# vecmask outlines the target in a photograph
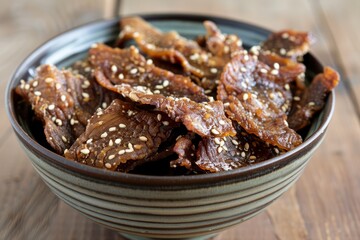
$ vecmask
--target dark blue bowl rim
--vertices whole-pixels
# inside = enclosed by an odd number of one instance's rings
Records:
[[[335,100],[334,90],[329,94],[326,106],[323,112],[323,120],[320,126],[309,138],[296,148],[280,156],[255,164],[234,170],[216,173],[185,176],[153,176],[114,172],[103,169],[99,169],[76,162],[70,161],[59,155],[47,149],[38,143],[27,134],[17,120],[15,113],[13,98],[13,89],[19,82],[18,76],[24,66],[30,63],[33,59],[55,43],[59,37],[69,34],[75,34],[82,29],[100,27],[109,27],[118,23],[120,17],[108,20],[99,20],[82,25],[59,34],[41,45],[31,53],[25,59],[14,72],[6,87],[5,98],[6,111],[12,127],[20,141],[32,152],[38,157],[46,162],[67,172],[81,177],[105,182],[109,184],[122,184],[141,187],[142,186],[171,187],[184,187],[189,188],[189,183],[191,186],[200,185],[207,185],[220,184],[226,182],[234,182],[247,180],[267,174],[288,164],[312,149],[322,138],[329,124],[334,110]],[[199,21],[210,20],[216,23],[232,26],[239,27],[267,35],[272,32],[270,30],[237,20],[233,20],[221,17],[204,15],[182,14],[143,14],[138,15],[148,20],[168,20]],[[322,67],[318,60],[309,53],[308,57],[317,64]]]

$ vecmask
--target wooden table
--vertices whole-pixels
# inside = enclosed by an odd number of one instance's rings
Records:
[[[192,0],[172,1],[158,0],[146,1],[123,0],[119,13],[124,14],[144,12],[187,12],[217,15],[246,21],[275,30],[290,28],[311,31],[318,40],[311,51],[325,64],[336,68],[342,76],[342,81],[336,92],[336,108],[325,140],[308,165],[300,180],[285,194],[262,213],[252,219],[219,234],[215,239],[274,239],[278,240],[297,239],[360,239],[360,106],[360,33],[359,29],[360,15],[360,0],[316,0],[312,1],[296,0],[251,1],[227,0]],[[6,116],[4,106],[4,96],[0,100],[0,153],[1,157],[0,178],[0,239],[122,239],[117,233],[107,229],[89,220],[56,198],[41,181],[17,143]],[[102,18],[102,2],[93,0],[67,1],[10,1],[0,0],[0,88],[2,94],[10,75],[23,59],[27,55],[40,44],[51,37],[74,26],[96,19]]]

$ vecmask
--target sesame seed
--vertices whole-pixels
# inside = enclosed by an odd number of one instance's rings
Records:
[[[106,168],[110,169],[111,168],[111,164],[110,163],[106,163],[105,166]]]
[[[309,102],[308,105],[310,106],[314,106],[316,104],[313,102]]]
[[[220,120],[219,123],[221,125],[225,125],[227,123],[223,120]]]
[[[166,87],[169,85],[169,81],[168,80],[164,80],[163,82],[163,86]]]
[[[272,69],[274,70],[271,70],[271,74],[274,75],[278,75],[279,73],[280,72],[276,69]]]
[[[62,102],[66,101],[66,96],[65,95],[61,95],[60,99],[61,97],[61,101],[64,101]]]
[[[155,88],[158,89],[163,89],[165,87],[162,85],[156,85]]]
[[[244,148],[245,151],[248,151],[249,147],[249,143],[245,143]]]
[[[143,136],[141,136],[138,138],[142,141],[146,142],[148,140],[147,137]]]
[[[283,48],[280,49],[280,54],[282,55],[286,55],[286,50]]]
[[[211,129],[211,133],[212,133],[216,135],[220,134],[220,133],[217,129],[213,128]]]
[[[275,69],[279,69],[280,67],[279,63],[274,63],[273,65]]]
[[[242,67],[241,66],[240,71],[245,72],[248,70],[244,67]]]
[[[134,92],[130,92],[129,97],[130,99],[134,101],[138,101],[139,99],[139,98]]]
[[[24,88],[27,90],[31,89],[30,88],[30,85],[29,84],[25,84]]]
[[[156,94],[160,94],[160,91],[158,90],[154,90],[155,95]]]
[[[279,154],[279,150],[276,148],[274,148],[275,153],[278,154]]]
[[[116,65],[112,65],[111,67],[111,71],[114,73],[116,73],[118,69]]]
[[[215,143],[219,145],[221,144],[219,143],[221,143],[219,138],[214,138]]]
[[[126,125],[121,123],[119,125],[120,128],[126,128]]]
[[[295,101],[300,101],[300,97],[298,96],[294,96],[293,99]]]
[[[234,145],[239,145],[238,141],[234,139],[231,140]]]
[[[273,99],[275,98],[275,95],[272,91],[269,95],[270,98]]]
[[[220,140],[220,146],[224,146],[225,142],[222,140]]]
[[[243,99],[245,102],[248,98],[250,96],[246,93],[244,93],[243,95]]]
[[[224,46],[224,53],[229,53],[230,49],[229,46]]]
[[[70,150],[66,149],[64,150],[64,154],[68,153],[69,151]]]
[[[124,76],[121,72],[118,76],[119,79],[124,79]]]
[[[41,92],[40,91],[36,91],[33,93],[37,96],[41,96]]]
[[[249,56],[248,55],[244,55],[244,60],[247,61],[249,60]]]
[[[289,84],[285,84],[284,87],[286,90],[290,90],[290,88]]]
[[[83,98],[88,99],[90,97],[88,93],[82,92],[82,94]]]
[[[97,48],[98,45],[95,43],[91,45],[91,48]]]
[[[261,73],[267,73],[268,71],[266,69],[262,68],[260,70]]]
[[[61,137],[63,142],[67,142],[67,140],[65,136],[63,136]]]
[[[220,153],[224,150],[223,149],[222,147],[218,147],[217,150],[218,153]]]
[[[289,126],[287,121],[285,120],[284,119],[284,123],[287,128]]]
[[[91,138],[87,140],[86,143],[89,144],[94,140]]]
[[[199,58],[199,54],[197,53],[195,53],[189,57],[191,60],[197,60]]]
[[[222,146],[225,151],[228,151],[228,149],[225,145],[223,146]]]
[[[131,75],[132,74],[136,74],[138,71],[138,69],[136,68],[134,68],[130,70]]]
[[[109,130],[111,132],[116,131],[116,127],[110,127]]]
[[[52,104],[48,106],[49,111],[50,110],[54,110],[55,106],[56,105]]]
[[[61,88],[61,84],[60,83],[56,83],[55,86],[56,89],[60,89]]]
[[[90,153],[90,150],[86,148],[82,149],[81,148],[80,152],[86,155]]]
[[[255,160],[256,158],[256,156],[252,155],[248,158],[251,160]]]
[[[115,143],[118,144],[122,143],[121,142],[121,139],[117,138],[116,140],[115,138]]]
[[[231,104],[228,102],[227,102],[223,104],[226,108],[227,107]]]
[[[157,114],[157,120],[160,121],[161,121],[162,117],[162,115],[161,114]]]
[[[135,147],[134,148],[137,150],[141,149],[143,146],[144,145],[137,144],[133,146]]]
[[[168,121],[164,121],[162,122],[164,126],[168,126],[169,124],[169,122]]]
[[[241,157],[243,157],[243,159],[246,155],[244,151],[241,152]]]
[[[110,160],[114,158],[115,156],[116,155],[111,155],[107,158]]]
[[[153,64],[153,60],[152,59],[148,59],[146,62],[147,65],[152,65]]]
[[[107,132],[103,132],[105,133],[102,133],[100,137],[102,138],[106,138],[108,136]]]
[[[102,108],[106,109],[105,108],[107,107],[107,103],[105,102],[102,103]]]
[[[50,83],[54,80],[51,78],[46,78],[45,81],[46,83]]]
[[[62,120],[58,119],[56,119],[55,122],[56,122],[58,126],[62,126]]]
[[[124,154],[125,152],[125,150],[121,149],[123,150],[119,150],[118,153],[120,155]]]
[[[215,74],[219,71],[215,68],[211,68],[210,71],[211,73]]]
[[[37,87],[38,85],[38,81],[34,81],[32,84],[33,87]]]

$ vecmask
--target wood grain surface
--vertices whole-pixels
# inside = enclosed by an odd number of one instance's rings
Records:
[[[324,64],[334,67],[341,73],[342,81],[336,92],[336,108],[324,142],[311,160],[298,182],[286,193],[263,212],[252,219],[220,233],[215,240],[243,240],[268,239],[273,240],[322,239],[327,240],[350,239],[360,239],[360,71],[360,13],[360,1],[356,0],[275,0],[271,1],[263,0],[244,1],[232,0],[187,0],[177,1],[155,0],[150,1],[132,0],[122,0],[119,14],[174,12],[208,14],[246,21],[275,30],[290,28],[311,31],[318,40],[311,50]],[[44,41],[65,30],[84,23],[109,16],[109,8],[102,1],[88,0],[72,1],[68,0],[58,1],[22,0],[12,1],[0,0],[0,117],[0,153],[1,157],[0,178],[0,239],[123,239],[117,233],[91,221],[58,199],[40,179],[25,156],[16,140],[6,116],[3,93],[11,74],[25,57]]]

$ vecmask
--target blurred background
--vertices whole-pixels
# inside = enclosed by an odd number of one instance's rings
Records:
[[[45,41],[70,28],[89,22],[118,15],[145,13],[190,13],[207,14],[249,22],[272,30],[293,29],[313,32],[316,42],[311,50],[323,64],[334,67],[342,75],[342,81],[336,92],[336,109],[326,139],[306,169],[304,174],[293,188],[263,213],[254,218],[219,235],[216,239],[257,239],[360,239],[360,176],[359,172],[360,166],[359,156],[360,152],[360,79],[360,0],[254,0],[250,1],[228,0],[183,0],[179,1],[159,0],[144,1],[140,0],[105,1],[93,0],[64,0],[60,1],[24,0],[7,1],[0,0],[0,137],[0,153],[1,157],[0,176],[0,239],[122,239],[118,234],[92,222],[57,199],[41,181],[16,143],[14,135],[6,118],[3,93],[10,75],[27,55]]]

